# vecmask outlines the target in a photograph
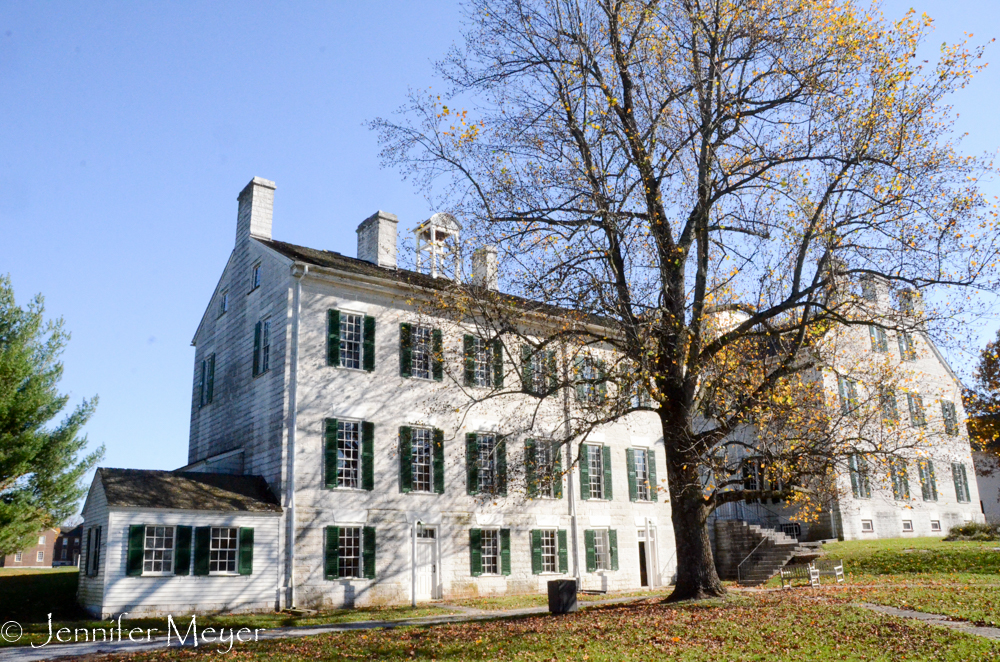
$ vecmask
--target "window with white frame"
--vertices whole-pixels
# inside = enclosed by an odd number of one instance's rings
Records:
[[[588,468],[588,475],[591,499],[604,499],[604,474],[603,451],[602,446],[596,445],[586,445],[587,455],[586,459]]]
[[[558,556],[557,533],[555,530],[541,530],[541,541],[542,545],[541,549],[542,557],[542,572],[558,572]]]
[[[411,456],[412,490],[418,492],[433,492],[433,466],[432,441],[433,433],[431,429],[421,428],[412,428],[411,437]]]
[[[38,551],[36,555],[36,562],[43,562],[44,560],[44,551]]]
[[[340,527],[339,532],[338,550],[339,578],[358,578],[362,577],[361,527]]]
[[[480,494],[491,494],[497,490],[497,438],[495,434],[481,433],[477,435],[478,455],[478,477]]]
[[[337,420],[337,486],[344,488],[360,488],[361,450],[361,422]]]
[[[472,356],[474,364],[473,381],[473,385],[479,387],[489,387],[493,385],[492,371],[493,359],[493,355],[491,343],[480,337],[472,337]]]
[[[530,390],[534,393],[545,393],[550,387],[550,381],[555,379],[555,356],[554,351],[548,350],[535,351],[531,356],[530,361],[530,371],[531,379]]]
[[[873,521],[871,520],[862,520],[862,532],[874,532]]]
[[[594,531],[594,546],[596,566],[596,570],[611,570],[611,558],[609,537],[607,529],[599,529]]]
[[[941,531],[941,525],[939,520],[931,520],[930,525],[931,523],[931,530],[934,531]]]
[[[340,314],[340,367],[355,369],[362,369],[364,315],[344,313]]]
[[[873,351],[884,353],[888,352],[888,340],[884,329],[873,325],[869,325],[869,329]]]
[[[912,532],[913,530],[912,520],[902,520],[902,528],[903,532]]]
[[[211,527],[209,574],[235,574],[237,570],[238,540],[238,528],[232,527]]]
[[[646,501],[650,500],[649,470],[648,457],[648,453],[646,449],[637,448],[633,450],[634,456],[634,471],[636,486],[636,498],[642,501]]]
[[[591,358],[587,357],[580,360],[578,368],[578,377],[580,381],[577,386],[577,397],[580,402],[592,404],[598,403],[602,400],[603,392],[602,386],[598,381],[602,375],[597,361]]]
[[[422,326],[413,326],[411,333],[411,373],[412,377],[424,379],[433,379],[433,341],[431,328]]]
[[[482,550],[481,554],[483,574],[500,574],[500,532],[496,529],[482,529],[481,536]]]
[[[270,319],[265,319],[262,321],[261,344],[260,369],[261,373],[268,371],[269,367],[270,343],[270,327],[271,323]]]
[[[173,569],[174,527],[168,526],[145,526],[143,573],[148,574],[162,573],[167,574],[171,573]]]
[[[45,537],[44,535],[39,537],[38,542],[39,545],[43,545],[46,544],[46,535]]]
[[[901,360],[905,361],[916,361],[916,352],[914,340],[912,334],[904,332],[898,332],[897,337]]]
[[[898,422],[899,418],[896,395],[894,391],[890,389],[884,389],[880,391],[879,396],[882,419],[886,421]]]
[[[252,266],[251,283],[251,290],[256,290],[260,286],[261,282],[261,263],[257,263]]]
[[[537,492],[538,496],[551,498],[555,498],[554,454],[551,440],[542,439],[536,441],[534,448],[535,456],[535,478],[537,485]]]
[[[22,561],[22,552],[16,552],[14,555],[14,559],[16,563],[21,563]]]
[[[942,416],[946,433],[950,436],[957,436],[959,433],[958,421],[954,402],[946,400],[941,401]]]
[[[220,294],[219,299],[219,306],[218,315],[221,316],[227,312],[228,308],[229,294],[227,289]]]
[[[926,419],[921,397],[918,393],[908,392],[907,397],[909,413],[910,415],[911,427],[926,427]]]

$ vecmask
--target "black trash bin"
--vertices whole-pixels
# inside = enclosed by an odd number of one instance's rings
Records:
[[[561,579],[548,581],[548,601],[549,611],[553,614],[563,614],[577,611],[578,607],[577,598],[577,584],[576,580],[572,580]]]

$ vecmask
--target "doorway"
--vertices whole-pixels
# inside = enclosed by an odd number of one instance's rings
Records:
[[[416,534],[415,557],[414,561],[415,573],[415,597],[417,601],[426,601],[435,599],[438,582],[437,579],[436,528],[418,525]]]
[[[645,545],[646,545],[645,541],[640,540],[638,544],[639,550],[639,559],[640,585],[643,587],[649,587],[647,568],[647,561]]]

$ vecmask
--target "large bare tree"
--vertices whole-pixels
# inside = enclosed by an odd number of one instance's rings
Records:
[[[967,315],[973,297],[936,295],[995,288],[998,234],[995,216],[977,187],[993,164],[960,154],[950,134],[951,112],[944,98],[970,81],[982,52],[961,45],[943,48],[939,62],[929,65],[915,56],[930,23],[911,14],[892,24],[872,8],[847,0],[469,0],[464,41],[439,64],[449,89],[414,91],[400,118],[376,120],[387,163],[399,166],[464,223],[464,239],[498,247],[503,290],[543,304],[559,323],[525,328],[524,304],[456,283],[449,297],[465,297],[466,305],[449,308],[491,325],[499,337],[522,336],[505,350],[516,361],[552,346],[568,353],[560,380],[543,389],[524,381],[514,386],[543,400],[565,397],[567,381],[602,397],[583,397],[566,437],[642,408],[656,413],[662,426],[677,552],[676,600],[722,595],[705,525],[710,512],[729,499],[791,495],[804,476],[826,478],[863,442],[866,452],[891,454],[913,444],[894,432],[886,444],[869,427],[884,427],[875,387],[849,397],[850,407],[830,410],[823,375],[842,336],[830,331],[864,324],[898,332],[932,333]],[[748,457],[765,457],[783,478],[748,495],[732,490]],[[889,309],[859,295],[857,284],[864,280],[884,293],[903,292],[905,306]],[[595,372],[572,370],[574,356],[596,347],[612,357]],[[872,385],[897,379],[870,365],[863,370]]]

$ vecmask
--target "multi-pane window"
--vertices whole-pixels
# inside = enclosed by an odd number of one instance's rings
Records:
[[[841,413],[847,415],[857,416],[859,404],[856,382],[843,376],[838,376],[838,386],[840,398]]]
[[[952,463],[952,469],[957,501],[961,503],[968,503],[971,499],[965,465],[961,463]]]
[[[343,578],[362,578],[361,535],[361,527],[341,527],[339,531],[338,552],[338,577]]]
[[[361,487],[360,483],[361,445],[361,423],[354,421],[337,421],[337,487],[356,488]]]
[[[912,427],[925,427],[926,421],[921,397],[919,394],[908,392],[907,396],[909,413]]]
[[[603,447],[595,445],[585,445],[587,455],[585,459],[588,465],[588,475],[591,499],[604,499],[604,476]]]
[[[471,350],[473,362],[473,385],[479,387],[487,387],[492,385],[492,376],[493,354],[491,344],[484,339],[479,337],[473,337]]]
[[[555,378],[555,355],[553,351],[537,351],[532,354],[530,358],[530,369],[529,367],[530,381],[529,387],[532,393],[544,393],[551,387],[551,383]]]
[[[90,561],[91,569],[90,575],[97,576],[100,571],[100,560],[102,540],[102,527],[99,526],[92,529],[93,533],[93,547]]]
[[[895,500],[906,501],[910,499],[910,495],[908,477],[908,471],[906,462],[902,460],[897,460],[890,468],[892,484],[893,494]]]
[[[218,313],[220,317],[228,311],[228,307],[229,297],[228,291],[223,291],[219,298],[219,309]]]
[[[412,326],[411,347],[412,354],[411,373],[413,377],[425,379],[432,379],[433,357],[432,329],[428,327]]]
[[[922,497],[924,501],[937,501],[938,497],[933,462],[930,460],[922,460],[918,462],[918,468],[922,491]]]
[[[347,368],[362,369],[362,361],[364,326],[364,315],[340,313],[340,329],[339,333],[340,343],[340,365]]]
[[[554,530],[542,530],[541,533],[542,572],[558,572],[558,560],[557,555],[558,551],[557,542],[557,532]]]
[[[598,362],[590,358],[583,358],[578,362],[577,375],[578,379],[577,390],[577,398],[579,402],[590,404],[600,403],[603,398],[604,391],[603,386],[599,381],[601,378],[601,370]]]
[[[482,574],[500,574],[500,534],[499,530],[493,529],[484,529],[481,533],[482,553],[481,551],[482,569]]]
[[[44,560],[44,551],[38,551],[36,555],[36,562],[43,562]]]
[[[959,432],[956,410],[954,402],[943,400],[941,402],[942,416],[946,433],[950,436],[956,436]]]
[[[21,563],[22,561],[22,552],[15,552],[14,556],[15,558],[14,559],[16,563]]]
[[[646,501],[650,500],[648,452],[644,449],[634,449],[634,471],[636,486],[636,499]]]
[[[413,428],[411,434],[411,456],[412,490],[419,492],[433,492],[433,467],[432,444],[433,430],[424,428]]]
[[[232,527],[211,527],[209,567],[210,574],[234,574],[237,570],[238,542],[238,528]]]
[[[478,456],[478,472],[479,494],[490,494],[496,491],[497,485],[497,439],[495,434],[477,434]]]
[[[255,290],[260,286],[261,282],[261,263],[253,264],[251,278],[251,290]]]
[[[611,570],[611,562],[610,545],[608,535],[608,530],[594,530],[594,547],[596,566],[596,570]]]
[[[881,413],[883,420],[895,422],[899,420],[896,395],[892,390],[887,389],[880,392],[879,397]]]
[[[902,332],[897,333],[897,338],[901,359],[905,361],[914,361],[916,358],[916,352],[914,340],[912,334],[900,331]]]
[[[849,459],[849,466],[853,495],[857,498],[867,499],[871,498],[871,490],[868,464],[865,458],[859,454],[852,454]]]
[[[884,329],[873,325],[869,325],[869,329],[872,346],[873,351],[884,353],[888,352],[888,343],[887,336]]]
[[[143,573],[170,573],[173,569],[174,527],[168,526],[145,526]]]
[[[270,328],[271,322],[269,318],[262,321],[261,344],[260,371],[261,373],[268,371],[269,367],[270,345]]]
[[[552,444],[550,440],[537,440],[534,447],[535,459],[535,479],[537,482],[537,493],[539,496],[552,498],[555,494],[554,458]]]

